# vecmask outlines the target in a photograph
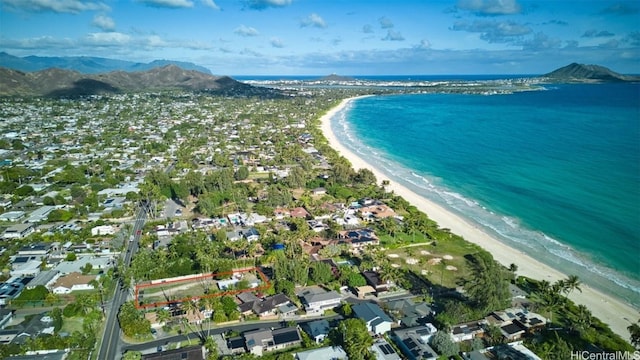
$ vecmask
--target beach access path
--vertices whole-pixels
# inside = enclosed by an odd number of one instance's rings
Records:
[[[449,228],[452,232],[461,236],[465,239],[480,246],[491,253],[496,260],[507,267],[513,263],[519,268],[516,274],[539,280],[546,280],[552,283],[560,279],[564,279],[569,276],[537,260],[518,250],[508,246],[481,229],[429,199],[419,195],[404,186],[391,181],[387,188],[403,198],[426,214],[443,228]],[[632,306],[588,286],[581,284],[582,292],[571,292],[570,299],[576,303],[586,305],[593,315],[609,325],[612,330],[629,342],[630,336],[627,327],[640,319],[640,312]],[[368,163],[348,149],[339,142],[331,127],[332,118],[343,109],[352,101],[362,97],[352,97],[344,100],[321,117],[321,129],[330,146],[349,161],[355,170],[363,168],[371,170],[379,181],[389,178],[380,171],[380,170]],[[583,274],[574,274],[579,276]]]

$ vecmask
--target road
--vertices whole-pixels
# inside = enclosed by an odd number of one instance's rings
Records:
[[[120,359],[122,355],[120,333],[121,329],[117,317],[119,309],[126,300],[128,295],[129,288],[125,288],[121,279],[118,279],[112,300],[109,307],[105,308],[107,315],[107,319],[105,325],[105,329],[98,353],[97,360],[111,360]],[[135,219],[131,240],[126,247],[127,249],[123,264],[126,268],[130,266],[131,260],[137,251],[139,246],[139,242],[147,215],[147,205],[146,201],[139,209]],[[165,173],[170,173],[175,165],[175,161],[165,169]]]
[[[125,288],[121,280],[119,279],[109,306],[105,309],[108,313],[102,340],[97,359],[117,359],[121,357],[120,326],[117,317],[118,311],[120,307],[127,299],[129,288]],[[130,266],[131,260],[138,248],[140,238],[147,214],[146,206],[142,206],[138,211],[133,228],[132,239],[127,246],[127,251],[124,258],[123,265],[126,267]]]

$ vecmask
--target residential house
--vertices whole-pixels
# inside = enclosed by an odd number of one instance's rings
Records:
[[[19,296],[25,286],[26,282],[30,281],[30,278],[14,277],[4,283],[0,284],[0,306],[4,306],[8,304],[11,300]]]
[[[320,315],[325,311],[339,306],[342,299],[341,295],[334,291],[326,291],[318,287],[310,288],[306,290],[299,295],[305,308],[307,315]]]
[[[381,220],[388,217],[393,217],[397,215],[393,209],[384,204],[380,203],[381,204],[377,204],[368,206],[364,206],[359,209],[360,215],[364,221],[368,221],[368,222]]]
[[[408,299],[402,299],[388,302],[388,308],[391,315],[403,325],[407,327],[412,327],[424,324],[427,322],[427,317],[433,313],[431,308],[426,302],[415,302]]]
[[[354,228],[360,226],[360,219],[356,216],[352,214],[345,213],[343,216],[335,215],[332,217],[333,221],[337,223],[339,225],[349,228]]]
[[[37,243],[33,243],[29,245],[22,247],[18,251],[18,255],[23,256],[35,255],[36,256],[45,256],[50,253],[50,251],[57,249],[59,247],[59,243],[51,243],[39,242]]]
[[[377,271],[368,270],[362,272],[362,274],[366,280],[368,284],[375,289],[377,294],[388,291],[395,284],[391,281],[384,281],[380,275]]]
[[[326,188],[322,187],[318,187],[311,190],[311,194],[315,196],[321,196],[326,194],[327,192]]]
[[[377,335],[382,335],[391,330],[392,320],[382,310],[376,303],[365,302],[351,306],[355,317],[364,320],[369,331]]]
[[[317,232],[315,233],[321,232],[327,229],[328,229],[328,225],[323,224],[322,221],[318,220],[308,220],[307,223],[312,231]]]
[[[69,354],[69,350],[60,350],[54,349],[56,350],[47,350],[27,351],[25,355],[18,355],[9,357],[12,360],[64,360],[68,358]]]
[[[497,311],[493,312],[488,316],[485,319],[488,324],[494,325],[499,327],[504,337],[508,341],[512,341],[520,339],[525,333],[530,333],[543,327],[547,322],[546,318],[536,313],[534,313],[522,308],[512,308],[501,311]]]
[[[47,220],[49,214],[54,210],[60,207],[61,206],[50,206],[46,205],[34,210],[30,215],[29,213],[29,218],[25,221],[28,223],[38,223]]]
[[[285,318],[290,317],[295,315],[298,310],[298,308],[295,304],[290,302],[279,306],[277,308],[277,313],[279,313],[281,317],[281,318]]]
[[[263,329],[246,332],[243,335],[245,339],[245,344],[248,351],[254,355],[261,356],[266,352],[280,350],[289,347],[297,345],[301,343],[301,338],[297,327],[286,327],[273,330]]]
[[[241,233],[244,238],[249,242],[254,241],[258,241],[260,237],[258,230],[252,227],[250,228],[242,231]]]
[[[19,256],[13,259],[10,272],[11,276],[17,276],[21,277],[30,276],[35,276],[40,273],[41,269],[42,261],[40,256],[31,255],[33,256]]]
[[[0,329],[4,329],[11,321],[13,319],[14,311],[15,310],[5,309],[7,308],[4,308],[0,309]]]
[[[272,296],[261,299],[253,300],[245,302],[239,305],[240,312],[246,315],[252,313],[252,312],[261,317],[271,317],[277,315],[277,311],[280,306],[285,305],[291,303],[290,299],[286,295],[282,294],[277,294]]]
[[[59,271],[51,270],[47,271],[43,271],[37,274],[26,286],[27,289],[32,289],[38,286],[44,286],[48,289],[50,289],[60,276]]]
[[[121,209],[123,208],[126,201],[126,197],[113,197],[105,200],[102,204],[106,209]]]
[[[114,262],[111,257],[107,256],[103,256],[81,255],[74,261],[62,261],[56,265],[56,267],[52,270],[56,270],[63,274],[68,274],[76,272],[81,272],[81,269],[85,267],[87,264],[91,264],[93,269],[105,270],[111,266]],[[73,249],[73,246],[68,249]]]
[[[245,353],[245,341],[243,337],[239,336],[235,337],[232,337],[227,339],[226,344],[228,350],[231,355]]]
[[[290,210],[290,216],[293,217],[297,218],[312,219],[311,215],[305,208],[301,207],[297,207]]]
[[[368,285],[364,285],[366,286],[360,286],[355,289],[357,297],[360,299],[365,299],[368,295],[373,294],[375,294],[376,290],[372,286]]]
[[[277,307],[285,304],[290,303],[290,299],[286,295],[282,294],[277,294],[266,298],[262,301],[257,303],[254,307],[254,311],[258,316],[263,317],[276,315],[276,311]]]
[[[468,360],[479,360],[502,359],[542,360],[538,356],[529,349],[521,341],[517,341],[506,344],[502,344],[481,350],[478,350],[462,354],[463,359]]]
[[[25,216],[25,212],[23,211],[10,211],[0,215],[0,221],[18,222],[18,221],[22,220]]]
[[[306,323],[301,326],[302,328],[309,336],[312,339],[317,343],[322,343],[329,334],[331,328],[329,322],[323,319],[321,320],[317,320]]]
[[[459,342],[473,339],[477,337],[483,337],[485,332],[484,327],[486,324],[486,320],[481,320],[479,321],[475,321],[459,324],[452,327],[450,333],[451,337],[454,342]]]
[[[204,346],[190,346],[176,349],[146,354],[143,354],[141,358],[143,360],[202,360],[206,359],[206,351]]]
[[[366,229],[357,229],[339,232],[338,236],[341,243],[347,244],[353,248],[360,248],[369,245],[379,245],[379,240],[372,229],[364,228]]]
[[[348,358],[346,353],[341,346],[329,346],[325,347],[319,348],[305,351],[294,354],[294,358],[297,360],[347,360]]]
[[[114,226],[110,225],[102,225],[100,226],[96,226],[91,229],[91,235],[94,236],[107,235],[111,235],[115,233],[115,229]]]
[[[251,213],[247,216],[246,221],[246,225],[251,226],[269,221],[267,217],[256,213]]]
[[[427,360],[436,359],[439,355],[429,346],[430,338],[438,331],[431,323],[425,324],[427,325],[408,328],[394,330],[391,337],[392,339],[408,360]]]
[[[276,329],[272,331],[274,345],[273,347],[273,351],[283,349],[289,347],[295,346],[301,343],[302,339],[300,335],[299,331],[297,327],[286,327],[284,328]]]
[[[13,239],[17,238],[19,239],[24,238],[35,232],[36,228],[34,224],[17,224],[7,228],[3,233],[1,238],[8,239]]]
[[[377,360],[402,360],[395,350],[387,341],[382,338],[376,340],[370,348],[371,351],[375,356]]]
[[[44,334],[53,335],[54,331],[53,319],[45,313],[41,313],[23,321],[17,325],[6,327],[4,330],[0,331],[0,337],[4,341],[9,338],[13,338],[8,342],[15,344],[23,344],[30,338],[35,338]]]
[[[94,275],[83,275],[80,273],[75,272],[61,277],[52,285],[52,292],[55,294],[67,294],[73,291],[84,290],[93,290],[94,286],[90,284],[91,281],[98,278]]]
[[[282,208],[275,208],[274,213],[274,218],[278,220],[282,220],[283,219],[291,216],[291,215],[288,209]]]

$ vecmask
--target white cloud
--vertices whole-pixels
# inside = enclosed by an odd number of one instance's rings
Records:
[[[270,39],[270,45],[271,43],[272,47],[278,48],[282,48],[284,47],[284,43],[281,38],[273,37]]]
[[[516,0],[459,0],[457,6],[460,9],[471,11],[479,15],[490,16],[500,15],[517,14],[523,10]]]
[[[388,18],[386,17],[382,17],[378,19],[378,20],[380,24],[381,28],[386,29],[393,28],[394,26],[393,22]]]
[[[599,48],[603,48],[614,49],[619,47],[620,43],[619,41],[615,39],[612,39],[608,41],[603,43],[598,46]]]
[[[302,22],[299,24],[303,27],[307,27],[311,26],[319,28],[326,28],[327,26],[326,22],[318,14],[314,13],[312,13],[306,18],[300,21]]]
[[[373,27],[369,24],[365,24],[362,29],[363,33],[372,33],[374,32]]]
[[[130,44],[132,39],[129,35],[123,33],[115,32],[102,32],[98,33],[90,33],[81,41],[84,43],[89,45],[104,46],[121,46]]]
[[[391,41],[401,41],[405,40],[403,36],[402,36],[400,32],[394,31],[390,29],[389,29],[386,36],[383,38],[382,39],[382,40]]]
[[[237,34],[245,37],[258,36],[259,32],[255,28],[246,26],[245,25],[241,25],[233,31]]]
[[[465,31],[475,33],[480,33],[480,38],[490,43],[507,43],[514,42],[517,38],[532,32],[532,30],[528,26],[509,21],[500,22],[494,21],[476,21],[472,22],[464,21],[458,21],[449,29],[456,31]]]
[[[550,49],[556,49],[561,47],[562,42],[558,39],[549,37],[549,36],[541,32],[539,32],[534,35],[534,38],[523,41],[522,44],[524,50],[534,50],[534,51]]]
[[[414,48],[419,49],[429,49],[431,48],[431,44],[429,40],[425,39],[422,39],[420,43],[415,46],[414,47]]]
[[[2,5],[11,10],[18,11],[41,12],[71,13],[76,14],[85,11],[93,11],[97,10],[102,11],[108,11],[111,9],[107,5],[101,2],[74,0],[3,0]]]
[[[202,4],[205,6],[215,10],[220,10],[220,7],[212,0],[201,0]]]
[[[152,7],[163,8],[188,8],[193,7],[193,2],[190,0],[137,0],[144,4]]]
[[[284,7],[290,5],[292,2],[292,0],[248,0],[244,2],[250,7],[248,8],[259,10],[263,10],[270,7]]]
[[[75,47],[76,43],[72,40],[67,38],[61,39],[48,36],[42,36],[42,37],[19,39],[7,39],[0,36],[0,47],[8,49],[22,50],[43,49],[67,49]]]
[[[263,56],[262,54],[254,50],[247,48],[243,48],[239,53],[239,54],[244,55],[260,58],[264,57]]]
[[[115,24],[114,20],[110,17],[105,15],[97,15],[93,18],[92,25],[93,25],[103,30],[104,31],[111,31],[115,30]]]

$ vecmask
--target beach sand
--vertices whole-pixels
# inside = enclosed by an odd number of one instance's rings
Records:
[[[453,233],[457,234],[489,251],[497,261],[507,267],[513,263],[519,268],[516,274],[540,280],[546,280],[552,283],[557,280],[567,278],[567,275],[540,262],[520,251],[506,245],[487,233],[462,218],[430,200],[415,193],[404,186],[391,181],[387,188],[405,199],[438,223],[440,227],[450,229]],[[613,331],[623,337],[628,342],[630,337],[626,327],[640,319],[640,312],[628,304],[587,286],[581,285],[582,292],[574,291],[569,296],[575,303],[587,306],[593,315],[609,325]],[[340,104],[329,111],[321,118],[321,129],[330,146],[341,155],[350,161],[355,170],[365,168],[372,171],[379,182],[388,178],[378,169],[371,165],[343,146],[337,139],[330,126],[333,116],[358,97],[343,100]],[[574,274],[579,276],[583,274]]]

